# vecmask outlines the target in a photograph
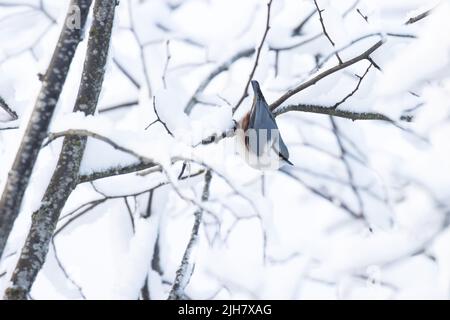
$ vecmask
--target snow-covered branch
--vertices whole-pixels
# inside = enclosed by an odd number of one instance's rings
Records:
[[[193,252],[198,241],[198,236],[203,214],[203,209],[199,208],[194,214],[194,223],[189,240],[185,250],[179,267],[176,273],[176,277],[172,286],[168,299],[171,300],[177,300],[182,299],[185,295],[184,291],[189,282],[195,267],[194,255]],[[208,200],[210,192],[210,185],[212,177],[211,171],[207,170],[205,174],[205,180],[201,199],[203,203]]]
[[[80,9],[80,28],[74,28],[71,24],[65,23],[64,24],[53,54],[52,59],[43,78],[42,86],[34,107],[33,111],[15,158],[13,165],[9,172],[7,181],[2,193],[0,204],[0,257],[1,257],[14,222],[18,215],[24,194],[27,186],[42,143],[46,136],[47,132],[52,116],[66,80],[73,57],[78,46],[83,37],[83,30],[92,0],[72,0],[65,21],[69,20],[73,13],[71,8],[76,7]]]

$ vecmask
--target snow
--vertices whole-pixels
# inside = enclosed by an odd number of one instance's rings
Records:
[[[31,297],[41,299],[138,299],[146,278],[151,299],[167,299],[191,234],[196,209],[203,208],[203,220],[189,267],[196,265],[184,293],[194,299],[389,299],[448,298],[450,293],[449,227],[445,217],[449,207],[450,117],[450,41],[448,36],[450,7],[449,1],[359,1],[357,7],[347,12],[355,1],[317,1],[334,48],[325,35],[297,48],[285,49],[323,32],[317,13],[304,26],[300,35],[293,37],[292,32],[315,7],[313,1],[273,0],[269,30],[254,77],[269,104],[288,91],[338,64],[333,51],[337,50],[344,61],[354,58],[382,39],[384,44],[370,56],[382,70],[372,67],[355,92],[337,110],[356,113],[377,112],[392,118],[397,124],[373,120],[352,120],[304,112],[288,112],[276,118],[281,134],[289,149],[294,178],[277,171],[265,173],[265,196],[261,189],[261,172],[249,167],[237,153],[235,136],[207,145],[198,145],[204,138],[224,132],[249,111],[254,97],[251,89],[236,113],[232,114],[255,63],[255,56],[239,59],[212,80],[200,94],[190,116],[182,112],[198,86],[210,73],[238,52],[259,46],[266,26],[267,1],[171,0],[157,2],[121,1],[115,23],[109,59],[97,112],[91,116],[72,112],[79,85],[87,40],[79,45],[49,131],[85,130],[105,137],[136,154],[161,164],[164,169],[145,175],[134,172],[78,185],[65,205],[58,228],[85,209],[73,210],[106,196],[105,201],[80,216],[55,237],[56,253],[52,247],[32,289]],[[31,51],[25,50],[50,23],[42,12],[5,7],[0,9],[0,95],[20,117],[12,123],[0,108],[0,128],[20,126],[13,130],[0,130],[0,186],[4,185],[41,85],[37,75],[46,71],[68,1],[45,2],[47,10],[57,21]],[[18,217],[0,265],[0,292],[6,289],[31,222],[31,215],[39,206],[54,169],[62,142],[61,137],[41,150]],[[322,79],[288,99],[282,106],[302,103],[332,107],[353,91],[371,62],[364,60]],[[84,175],[138,163],[138,158],[90,136],[79,172]],[[209,201],[201,202],[205,174],[178,180],[185,159],[192,159],[184,171],[184,177],[206,167],[213,170]],[[433,14],[414,24],[403,25],[409,19],[433,7]],[[136,101],[136,105],[99,113],[108,107]],[[154,189],[150,217],[146,217],[150,189]],[[120,69],[119,63],[137,83],[133,83]],[[276,74],[274,48],[279,48]],[[407,115],[413,118],[411,122],[400,120]],[[157,247],[159,266],[154,266]],[[367,22],[356,10],[369,17]],[[391,33],[408,35],[399,38]],[[167,57],[167,40],[171,58]]]

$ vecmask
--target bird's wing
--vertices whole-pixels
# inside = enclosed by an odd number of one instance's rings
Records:
[[[293,165],[289,160],[289,153],[287,148],[281,136],[282,135],[278,135],[278,141],[274,141],[273,148],[278,155],[284,160],[290,164]]]
[[[287,148],[279,132],[279,130],[274,117],[265,101],[258,99],[256,105],[250,118],[249,128],[257,129],[263,129],[267,130],[267,136],[271,142],[272,146],[281,157],[285,159],[289,159],[289,153]],[[258,155],[263,151],[258,149]],[[271,130],[277,130],[273,132]]]

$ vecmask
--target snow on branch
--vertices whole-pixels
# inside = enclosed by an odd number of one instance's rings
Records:
[[[315,84],[319,81],[328,76],[334,73],[344,69],[360,61],[365,60],[369,60],[372,53],[382,46],[384,42],[382,39],[377,42],[368,49],[359,55],[353,58],[335,66],[326,70],[325,70],[309,80],[288,91],[270,105],[271,110],[273,111],[289,98],[303,90]]]
[[[176,273],[176,277],[172,287],[169,295],[168,300],[177,300],[182,299],[185,295],[184,291],[189,282],[195,267],[195,261],[193,261],[193,252],[198,241],[198,233],[202,221],[203,211],[200,207],[194,214],[194,224],[192,229],[190,238],[185,250],[181,263]],[[201,198],[202,202],[208,201],[210,191],[209,191],[212,178],[211,170],[207,170],[205,174],[205,181],[203,190]]]
[[[63,145],[56,168],[42,200],[41,206],[33,215],[31,227],[11,279],[12,284],[5,292],[5,299],[26,299],[37,274],[42,267],[48,252],[50,242],[61,212],[69,196],[76,186],[81,162],[85,149],[87,138],[80,136],[72,136],[64,139]],[[96,0],[94,7],[94,20],[91,27],[86,56],[80,85],[74,109],[75,113],[80,110],[86,114],[93,114],[96,109],[103,83],[114,19],[116,3],[109,0]],[[33,118],[30,123],[34,125]]]
[[[81,29],[77,29],[65,22],[53,54],[52,59],[44,76],[41,89],[35,104],[32,114],[11,169],[9,173],[7,181],[0,200],[0,257],[1,257],[9,235],[15,220],[18,215],[24,194],[30,178],[35,163],[43,141],[45,139],[52,116],[66,80],[72,60],[79,43],[82,39],[82,32],[88,13],[91,4],[91,0],[72,0],[66,18],[67,20],[72,14],[72,9],[74,5],[80,8],[80,13]]]

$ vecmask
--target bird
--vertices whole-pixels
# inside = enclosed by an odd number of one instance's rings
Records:
[[[251,109],[244,116],[238,123],[238,151],[244,158],[249,165],[254,168],[260,170],[276,170],[285,165],[294,166],[289,160],[289,152],[281,136],[274,117],[263,95],[258,82],[252,79],[251,83],[254,95]]]

